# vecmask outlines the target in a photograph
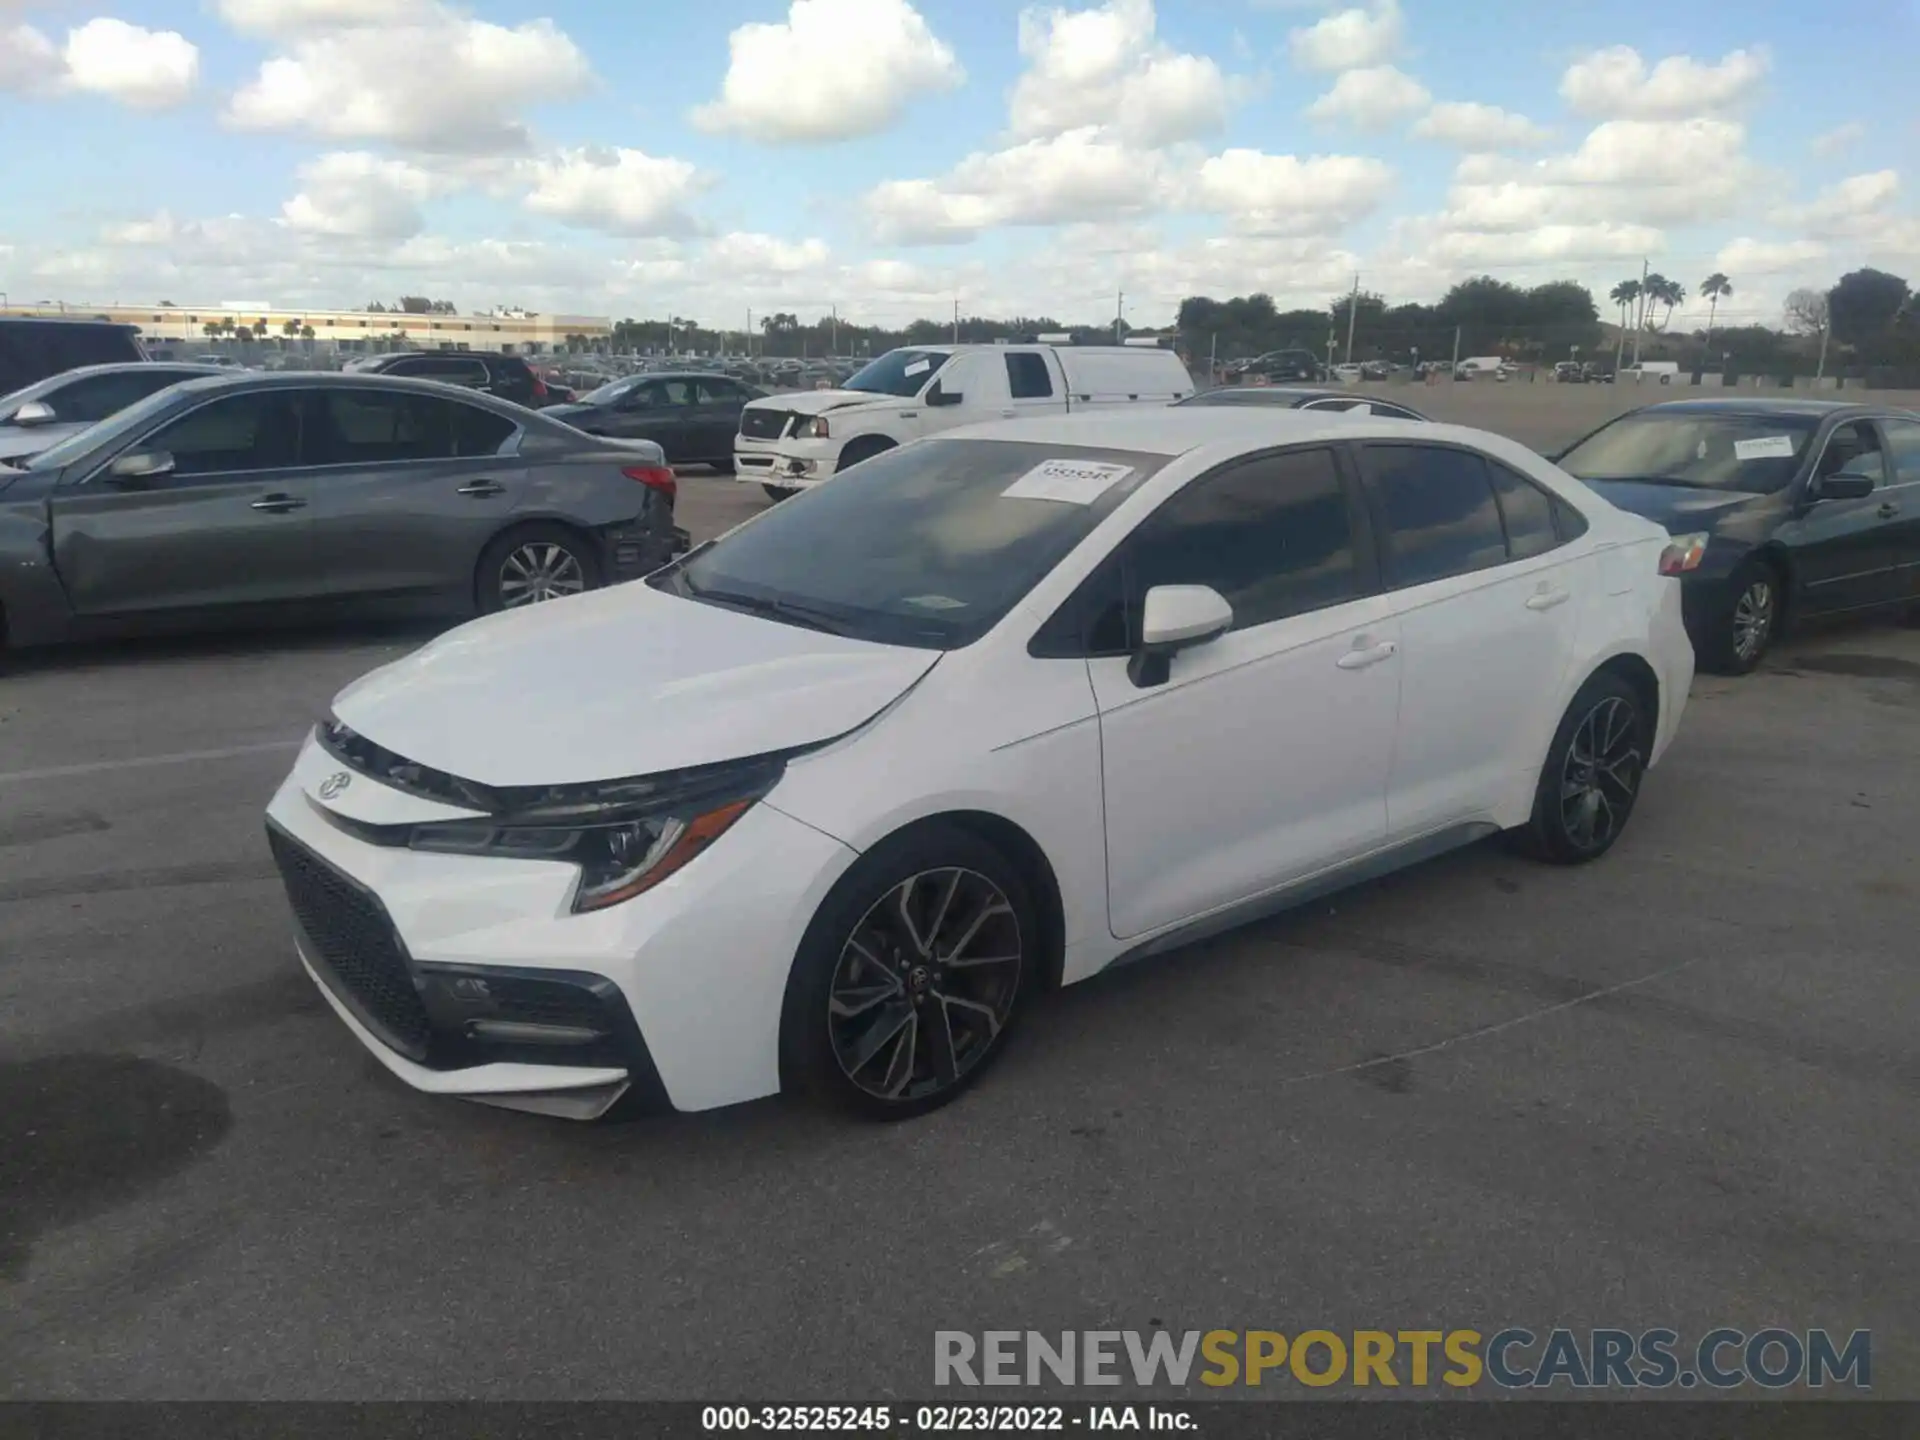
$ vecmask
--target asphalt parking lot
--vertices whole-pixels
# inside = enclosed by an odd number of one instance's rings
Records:
[[[30,658],[0,680],[0,1395],[86,1398],[926,1398],[936,1329],[1673,1327],[1872,1329],[1875,1394],[1920,1399],[1920,1061],[1915,921],[1920,912],[1920,630],[1873,624],[1800,637],[1746,681],[1699,679],[1684,728],[1616,851],[1594,867],[1550,871],[1486,845],[1053,998],[974,1094],[921,1122],[874,1129],[782,1100],[634,1125],[585,1127],[424,1098],[393,1082],[337,1022],[296,967],[259,817],[304,728],[341,684],[425,638],[417,629],[119,645]],[[1581,432],[1588,415],[1458,391],[1428,406],[1544,446]],[[689,476],[679,514],[699,538],[759,507],[756,488]]]

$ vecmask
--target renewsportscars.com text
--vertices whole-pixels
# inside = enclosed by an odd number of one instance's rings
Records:
[[[1871,1332],[1857,1329],[1841,1339],[1826,1330],[1716,1328],[1688,1343],[1674,1329],[1553,1329],[1543,1334],[1512,1326],[1488,1334],[1477,1330],[1233,1331],[935,1332],[934,1379],[938,1386],[1112,1386],[1221,1387],[1269,1385],[1468,1388],[1485,1382],[1506,1389],[1690,1389],[1871,1387]]]

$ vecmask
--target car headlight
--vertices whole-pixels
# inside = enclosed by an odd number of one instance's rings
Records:
[[[575,914],[605,909],[648,891],[682,869],[716,841],[777,783],[785,768],[784,758],[772,757],[678,772],[662,776],[543,791],[490,816],[412,826],[406,842],[411,849],[442,854],[479,855],[572,863],[581,871],[571,907]]]
[[[828,420],[823,416],[815,416],[801,422],[795,433],[798,438],[823,439],[830,438]]]

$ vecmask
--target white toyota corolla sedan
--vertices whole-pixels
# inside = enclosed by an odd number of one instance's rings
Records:
[[[1158,410],[974,426],[887,452],[758,516],[644,581],[471,622],[345,689],[269,806],[268,833],[296,919],[299,956],[344,1024],[397,1076],[420,1090],[583,1119],[627,1109],[701,1110],[796,1087],[880,1116],[912,1115],[953,1099],[991,1064],[1032,995],[1480,838],[1509,831],[1548,863],[1590,861],[1613,846],[1680,719],[1693,670],[1676,577],[1698,556],[1653,523],[1618,511],[1522,446],[1467,428],[1295,411]]]

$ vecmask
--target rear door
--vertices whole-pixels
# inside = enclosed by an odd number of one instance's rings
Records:
[[[690,447],[701,461],[730,460],[741,413],[750,394],[738,381],[720,377],[702,377],[695,382],[696,415],[693,440]]]
[[[331,597],[414,596],[435,595],[454,599],[472,595],[474,570],[481,550],[509,521],[525,489],[525,467],[516,455],[520,425],[494,411],[450,397],[370,385],[328,387],[320,392],[317,433],[325,467],[315,472],[311,540],[324,577],[319,592]]]
[[[274,387],[217,397],[148,432],[118,453],[166,451],[174,460],[173,472],[138,482],[118,482],[103,469],[56,489],[50,501],[55,569],[77,614],[92,617],[248,606],[297,599],[321,586],[324,563],[312,544],[309,515],[316,472],[312,447],[312,392]]]
[[[1581,608],[1590,597],[1593,564],[1585,546],[1559,541],[1551,497],[1528,479],[1472,450],[1438,445],[1369,443],[1359,447],[1360,470],[1403,653],[1401,707],[1387,796],[1387,823],[1393,840],[1405,841],[1479,819],[1537,774],[1557,717],[1556,706]]]
[[[1920,419],[1884,417],[1879,424],[1892,477],[1877,509],[1886,526],[1889,539],[1890,592],[1895,600],[1920,599]]]

